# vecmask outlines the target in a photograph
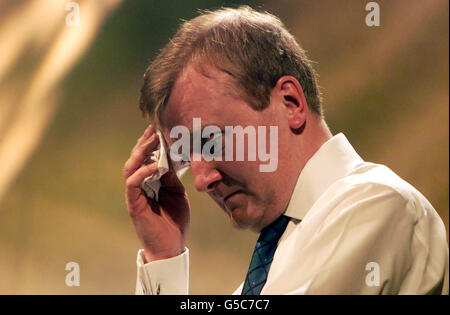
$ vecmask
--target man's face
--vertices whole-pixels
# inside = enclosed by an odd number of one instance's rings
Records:
[[[218,161],[214,160],[207,162],[203,158],[199,161],[194,161],[191,154],[191,166],[195,186],[198,191],[205,192],[228,214],[234,226],[258,231],[279,215],[284,209],[289,198],[286,194],[286,187],[283,183],[284,176],[281,157],[277,169],[273,172],[260,172],[260,165],[268,163],[259,160],[257,153],[255,161],[248,161],[248,138],[245,137],[244,149],[245,147],[244,161]],[[193,136],[193,118],[201,118],[202,129],[208,125],[218,126],[222,130],[227,126],[253,126],[257,131],[259,126],[266,126],[266,135],[256,135],[266,137],[266,147],[270,146],[269,137],[269,126],[277,126],[278,130],[278,143],[282,143],[285,132],[283,128],[279,128],[281,116],[276,106],[270,106],[262,111],[257,111],[252,108],[243,100],[231,96],[230,76],[213,68],[208,71],[208,78],[193,68],[189,66],[180,75],[174,87],[167,105],[161,117],[163,134],[170,147],[177,139],[170,139],[170,130],[176,126],[186,126]],[[278,155],[284,154],[285,150],[279,150]],[[258,151],[258,142],[256,142],[256,154]],[[234,141],[234,153],[236,148],[236,141]]]

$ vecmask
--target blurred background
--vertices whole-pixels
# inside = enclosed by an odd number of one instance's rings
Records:
[[[429,199],[444,220],[448,232],[449,197],[449,2],[445,0],[413,0],[379,1],[381,27],[369,27],[365,24],[367,0],[234,1],[202,0],[187,1],[125,0],[7,0],[0,4],[0,294],[134,294],[136,274],[135,260],[139,244],[125,207],[122,168],[136,140],[147,126],[138,109],[139,90],[145,68],[176,30],[181,20],[196,16],[198,10],[246,4],[278,15],[314,61],[324,96],[325,117],[333,133],[344,132],[360,155],[368,161],[385,164],[418,189]],[[251,232],[232,229],[228,219],[214,203],[193,188],[192,176],[189,172],[183,180],[191,199],[192,220],[188,243],[191,254],[190,293],[195,294],[231,294],[245,277],[257,235]],[[67,262],[78,262],[81,274],[79,287],[68,287],[65,283]]]

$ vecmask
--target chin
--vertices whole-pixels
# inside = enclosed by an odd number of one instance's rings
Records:
[[[250,229],[255,231],[259,231],[259,228],[258,228],[263,217],[263,213],[249,207],[243,208],[238,207],[231,211],[230,216],[230,220],[233,227],[240,229]]]

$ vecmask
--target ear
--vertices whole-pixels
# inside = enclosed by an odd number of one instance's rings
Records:
[[[291,76],[282,76],[277,82],[276,86],[274,87],[274,91],[277,95],[284,106],[284,110],[286,111],[286,116],[288,120],[289,127],[294,131],[298,130],[303,129],[306,122],[308,108],[305,96],[304,95],[303,90],[298,80]]]

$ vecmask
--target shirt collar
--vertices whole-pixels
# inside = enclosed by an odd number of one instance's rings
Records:
[[[312,157],[308,160],[299,176],[285,214],[287,216],[295,219],[302,220],[308,211],[329,186],[339,179],[345,176],[359,164],[364,162],[351,145],[343,133],[339,133],[331,138],[320,147]]]

